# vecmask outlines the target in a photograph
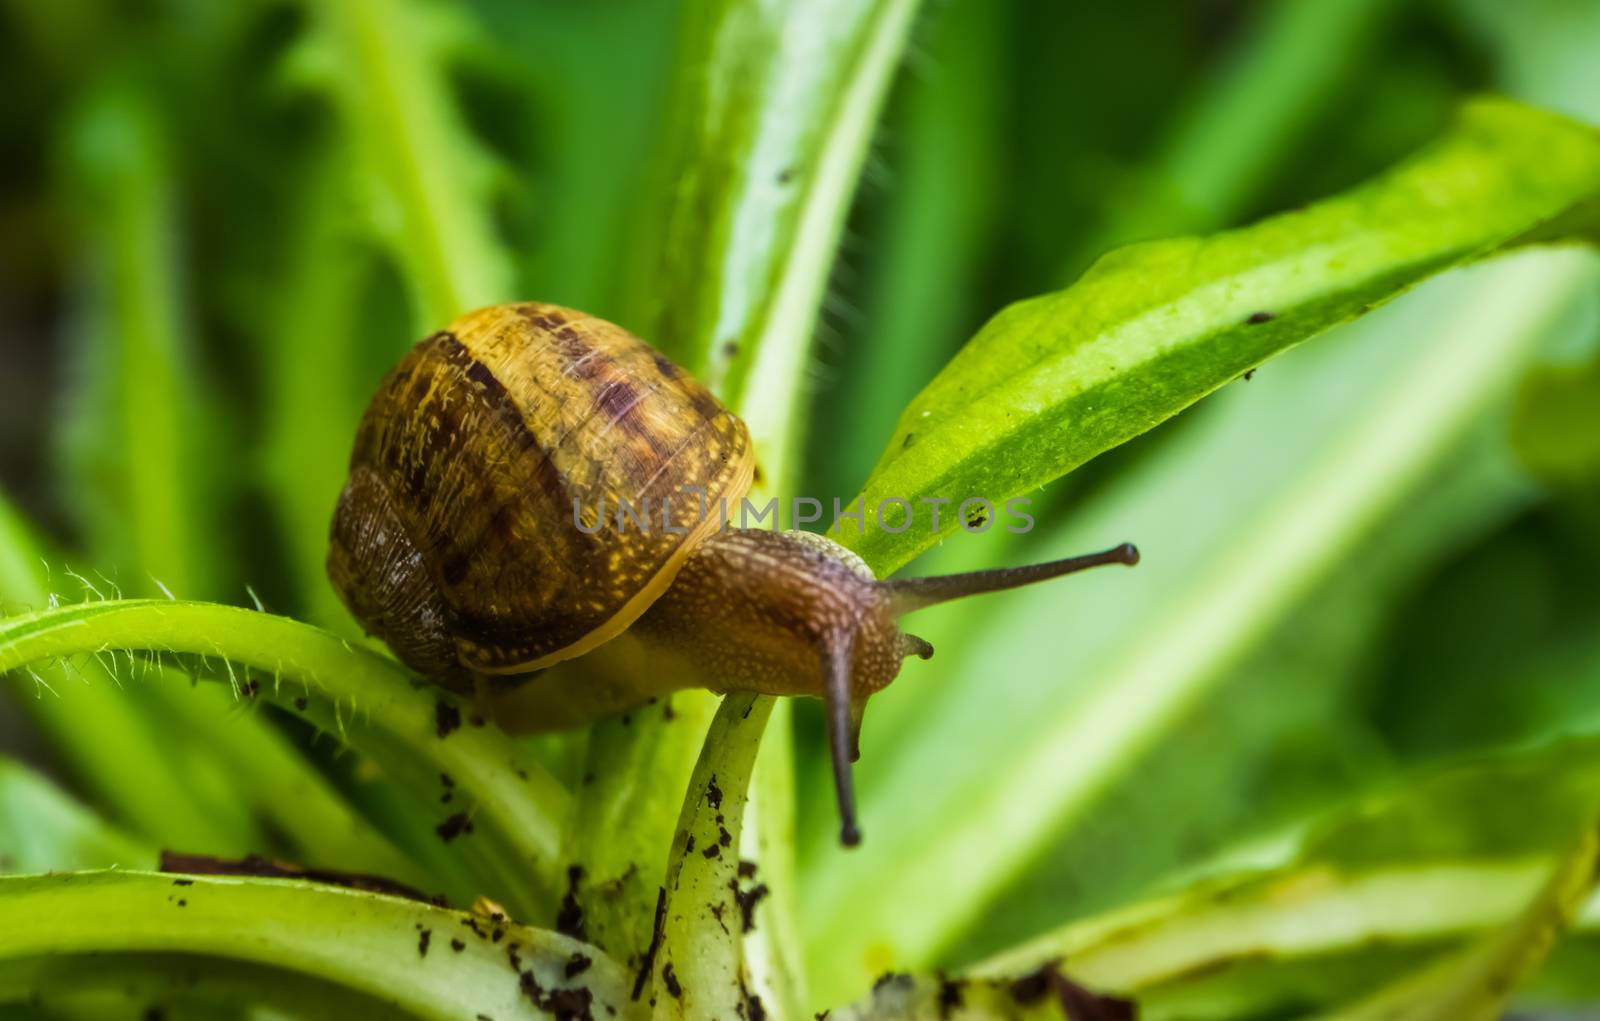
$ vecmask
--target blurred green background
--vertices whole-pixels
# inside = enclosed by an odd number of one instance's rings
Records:
[[[629,262],[660,138],[679,11],[663,0],[478,0],[456,4],[7,0],[0,9],[0,211],[0,495],[57,550],[50,561],[101,588],[248,603],[349,629],[321,574],[324,535],[356,420],[379,375],[415,339],[469,306],[518,297],[565,303],[628,324],[639,316]],[[817,932],[864,908],[857,896],[982,785],[1051,784],[1005,772],[1014,735],[1072,723],[1073,693],[1089,679],[1156,669],[1197,678],[1170,729],[1002,883],[973,895],[971,924],[929,941],[949,958],[969,958],[1134,895],[1159,879],[1417,762],[1600,728],[1600,277],[1592,255],[1537,253],[1450,275],[1231,386],[1193,411],[1036,494],[1036,532],[947,543],[913,571],[1007,562],[1136,540],[1147,559],[1133,577],[1087,578],[1045,599],[1000,599],[932,612],[915,627],[941,650],[873,703],[859,776],[865,816],[883,837],[834,868],[829,786],[814,706],[797,708],[803,915]],[[1234,226],[1353,184],[1435,134],[1462,96],[1491,89],[1600,123],[1600,3],[1593,0],[1127,0],[1114,4],[1002,0],[933,0],[919,21],[851,215],[803,387],[812,405],[800,491],[849,499],[875,462],[901,408],[984,319],[1009,301],[1062,286],[1114,243]],[[0,706],[3,750],[44,766],[110,815],[158,841],[227,851],[272,842],[272,826],[207,805],[208,772],[228,773],[228,755],[182,729],[181,692],[43,696],[23,677]],[[104,742],[137,720],[200,806],[192,815],[118,788],[130,769]],[[284,733],[348,788],[358,772],[292,729]],[[42,598],[13,563],[0,600],[11,611]],[[128,712],[96,739],[85,720]]]

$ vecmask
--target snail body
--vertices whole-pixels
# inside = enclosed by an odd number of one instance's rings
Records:
[[[822,651],[850,632],[848,701],[857,720],[868,697],[894,680],[906,655],[931,655],[931,647],[898,629],[890,599],[858,557],[829,540],[811,533],[731,528],[708,536],[689,556],[671,585],[625,632],[581,658],[556,666],[548,684],[538,679],[492,698],[494,717],[518,731],[541,731],[579,726],[686,688],[757,691],[764,694],[827,697]]]
[[[363,417],[331,531],[328,567],[333,586],[361,624],[431,682],[476,697],[499,723],[514,732],[566,729],[688,687],[821,697],[826,703],[845,843],[857,841],[850,774],[866,699],[895,679],[906,656],[931,656],[929,643],[898,629],[899,615],[950,598],[1014,586],[1104,563],[1137,561],[1131,546],[1064,561],[940,578],[879,581],[859,558],[827,538],[807,533],[728,528],[711,508],[740,501],[750,486],[755,463],[746,426],[682,369],[620,327],[555,305],[517,303],[473,311],[416,345],[386,377]],[[622,502],[650,509],[645,520],[609,519],[602,508]]]

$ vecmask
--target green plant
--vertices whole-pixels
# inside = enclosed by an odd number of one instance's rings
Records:
[[[1124,997],[1147,1018],[1491,1018],[1537,973],[1542,995],[1593,1000],[1593,883],[1600,804],[1594,631],[1594,371],[1555,345],[1584,334],[1600,229],[1600,132],[1510,98],[1469,99],[1410,156],[1303,169],[1293,159],[1348,71],[1315,45],[1383,46],[1392,3],[1288,5],[1253,28],[1126,195],[1083,187],[1108,212],[1072,244],[1046,248],[1035,297],[1007,304],[937,369],[964,311],[939,281],[970,278],[995,187],[999,56],[1017,28],[1130,30],[1139,13],[1051,14],[970,0],[925,12],[912,0],[566,6],[310,0],[128,15],[11,3],[21,71],[44,85],[52,143],[52,204],[71,225],[73,395],[59,458],[82,551],[66,556],[0,503],[0,665],[79,796],[19,762],[0,770],[0,1003],[67,1016],[241,1014],[255,1005],[298,1017],[810,1017],[1124,1017]],[[837,848],[809,709],[750,695],[683,694],[571,735],[516,741],[358,638],[323,578],[326,527],[356,419],[376,377],[414,337],[472,305],[532,296],[580,305],[628,324],[709,383],[751,425],[765,497],[834,482],[865,500],[1034,496],[1037,534],[898,527],[893,513],[835,532],[882,576],[926,552],[948,570],[1139,540],[1140,571],[928,611],[938,658],[875,700],[863,738],[864,848]],[[1573,574],[1539,574],[1562,610],[1528,622],[1516,656],[1485,646],[1447,669],[1460,688],[1373,684],[1360,666],[1389,620],[1416,626],[1399,664],[1428,679],[1440,561],[1534,512],[1560,519]],[[1549,0],[1519,19],[1467,2],[1450,17],[1495,37],[1505,89],[1591,119],[1593,98],[1561,74],[1527,85],[1526,67],[1585,69],[1595,17]],[[889,259],[844,362],[858,373],[815,403],[805,383],[842,236],[877,201]],[[893,199],[855,194],[886,104],[913,158]],[[948,76],[889,97],[920,30]],[[257,503],[271,514],[273,557],[246,548],[236,510]],[[1430,90],[1389,67],[1364,87],[1427,105]],[[1302,207],[1230,229],[1295,177]],[[160,872],[162,849],[216,857],[200,874]],[[286,615],[226,605],[254,577]],[[1074,140],[1036,139],[1044,171],[1072,164]],[[1472,666],[1527,680],[1526,698],[1473,679]],[[1469,592],[1516,590],[1516,563]],[[671,25],[679,36],[669,68],[652,43]],[[1050,276],[1100,256],[1064,290]],[[263,869],[256,852],[311,867]],[[1129,443],[1212,393],[1197,412]]]

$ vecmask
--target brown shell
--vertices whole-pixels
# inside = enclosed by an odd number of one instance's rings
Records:
[[[748,489],[753,463],[747,428],[697,382],[645,343],[613,324],[556,306],[526,303],[496,306],[470,313],[418,344],[386,378],[364,416],[352,458],[351,475],[334,520],[329,570],[336,587],[358,618],[411,665],[442,683],[465,687],[472,673],[522,673],[582,654],[626,629],[664,590],[696,543],[719,526],[718,499],[735,504]],[[649,513],[648,525],[616,521],[619,498]]]

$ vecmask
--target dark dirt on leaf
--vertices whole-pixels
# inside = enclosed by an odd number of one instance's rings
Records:
[[[458,812],[448,818],[436,827],[436,832],[442,841],[448,843],[463,835],[473,833],[473,827],[467,812]]]
[[[557,931],[572,938],[582,940],[586,939],[585,933],[584,914],[578,895],[578,888],[585,874],[583,867],[578,865],[571,865],[567,872],[568,884],[555,924]]]
[[[646,950],[630,996],[633,1001],[638,1001],[649,978],[653,974],[656,957],[663,941],[666,911],[666,887],[660,887],[655,908],[651,940]]]
[[[459,708],[454,705],[441,700],[436,702],[435,712],[436,734],[442,740],[461,727],[461,716]]]
[[[411,887],[385,877],[323,869],[309,868],[256,855],[237,859],[163,851],[158,866],[160,871],[196,875],[217,875],[299,879],[445,906],[442,898],[429,896]],[[175,879],[173,886],[190,886],[194,881],[189,879]]]

